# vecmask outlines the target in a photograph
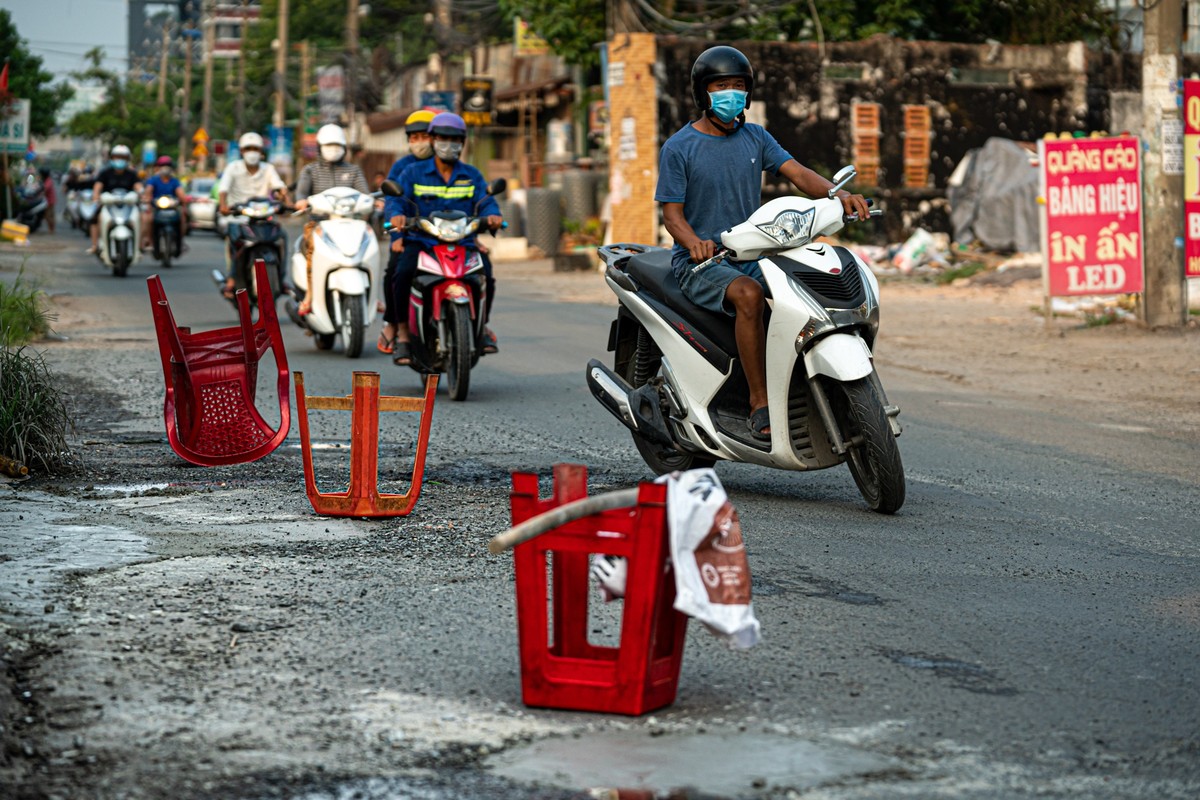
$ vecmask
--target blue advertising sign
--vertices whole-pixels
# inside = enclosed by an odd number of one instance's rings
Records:
[[[458,97],[458,93],[454,91],[422,91],[420,94],[420,102],[422,107],[435,111],[457,112],[456,106]]]

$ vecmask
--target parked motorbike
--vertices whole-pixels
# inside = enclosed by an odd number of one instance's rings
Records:
[[[594,358],[587,366],[587,382],[595,398],[633,432],[634,443],[647,464],[658,473],[709,466],[719,459],[782,469],[805,470],[829,468],[845,462],[869,508],[880,513],[895,513],[905,501],[905,479],[896,437],[900,435],[899,408],[889,403],[871,355],[879,327],[879,285],[869,268],[849,250],[812,240],[839,231],[848,220],[835,193],[854,178],[854,167],[845,167],[834,176],[834,186],[824,198],[783,197],[767,202],[746,220],[721,234],[722,247],[714,257],[691,268],[699,272],[725,256],[740,260],[759,260],[769,293],[766,361],[771,441],[755,441],[747,427],[748,389],[738,355],[732,318],[696,307],[684,297],[672,269],[670,249],[636,244],[615,244],[599,248],[608,284],[621,302],[610,333],[608,349],[616,353],[613,370]]]
[[[378,240],[370,223],[377,195],[359,192],[351,187],[334,187],[308,198],[310,219],[316,223],[311,239],[312,253],[312,287],[309,286],[307,261],[298,241],[290,260],[291,282],[296,295],[285,304],[289,315],[298,325],[312,332],[317,348],[324,350],[332,349],[337,335],[341,336],[345,357],[356,358],[361,355],[367,330],[374,322],[381,289],[380,254]],[[311,311],[302,318],[298,312],[298,301],[311,296]]]
[[[27,175],[22,181],[17,190],[17,209],[16,218],[19,223],[28,226],[30,234],[36,232],[40,226],[48,210],[48,204],[45,194],[44,186],[40,178],[35,175]]]
[[[272,297],[277,298],[283,293],[284,277],[282,270],[287,245],[285,232],[276,217],[282,206],[272,198],[260,197],[251,199],[234,207],[234,214],[228,218],[228,223],[237,223],[236,237],[233,241],[233,255],[232,262],[235,291],[243,288],[248,291],[252,309],[256,307],[259,293],[254,266],[255,260],[262,258],[266,263]],[[226,276],[219,270],[212,270],[212,279],[223,289]],[[236,299],[230,297],[230,303],[236,308]]]
[[[471,368],[476,364],[483,350],[487,299],[482,257],[476,244],[459,244],[485,228],[485,219],[458,211],[440,211],[428,216],[410,216],[405,226],[436,238],[439,243],[421,250],[408,306],[408,323],[412,369],[424,373],[447,373],[450,398],[464,401],[468,395]],[[488,195],[499,195],[506,190],[506,182],[502,177],[489,186]],[[383,193],[400,197],[400,188],[390,181],[384,181]]]
[[[98,254],[104,264],[110,267],[114,276],[125,277],[129,268],[137,262],[139,257],[140,225],[139,198],[135,192],[119,189],[101,193],[100,202]]]
[[[164,268],[170,268],[173,260],[182,253],[182,231],[180,202],[176,196],[162,196],[154,200],[151,222],[152,227],[151,234],[154,257],[161,262]]]

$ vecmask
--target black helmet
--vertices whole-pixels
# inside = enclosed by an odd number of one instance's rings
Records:
[[[721,45],[706,49],[696,60],[691,70],[691,80],[694,101],[700,110],[705,111],[710,107],[707,90],[707,85],[717,78],[740,77],[746,80],[747,94],[745,109],[749,108],[754,86],[754,75],[749,61],[743,53],[733,47]]]

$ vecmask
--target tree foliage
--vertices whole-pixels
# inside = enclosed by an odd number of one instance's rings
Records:
[[[513,16],[519,16],[529,23],[534,32],[547,41],[556,54],[564,58],[567,62],[589,68],[599,65],[599,52],[597,45],[606,39],[606,2],[602,0],[499,0],[499,4],[510,23]]]
[[[31,101],[30,130],[34,136],[50,135],[55,126],[55,118],[61,106],[73,96],[73,90],[65,83],[53,84],[53,74],[42,69],[43,59],[39,56],[32,54],[19,34],[8,10],[0,9],[0,58],[8,63],[9,73],[8,96],[0,99],[0,104],[6,105],[15,98],[27,98]]]
[[[119,142],[135,148],[144,140],[150,139],[158,141],[160,154],[176,154],[179,123],[170,106],[157,103],[157,87],[134,79],[124,80],[117,74],[102,67],[104,52],[102,48],[93,48],[84,56],[92,65],[87,69],[72,75],[80,81],[95,83],[104,87],[106,100],[91,110],[78,113],[67,124],[68,132],[73,135],[102,141],[108,147]]]
[[[616,0],[624,6],[623,23],[652,33],[728,41],[741,39],[802,41],[817,39],[818,31],[813,9],[818,13],[821,33],[826,41],[852,41],[880,33],[906,39],[951,41],[974,43],[995,40],[1009,44],[1041,44],[1077,40],[1115,42],[1116,22],[1104,0],[877,0],[867,3],[856,0],[818,0],[812,3],[794,0],[766,0],[750,3],[740,0]],[[519,14],[562,55],[573,63],[587,63],[594,43],[604,39],[606,5],[602,0],[498,0],[507,14]]]

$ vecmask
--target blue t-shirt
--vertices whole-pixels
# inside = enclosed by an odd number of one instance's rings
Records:
[[[761,205],[762,171],[777,174],[783,165],[792,158],[762,126],[747,123],[731,136],[719,136],[702,133],[688,123],[666,141],[661,149],[659,171],[655,200],[661,203],[683,203],[684,218],[699,237],[720,243],[719,234],[746,219]],[[690,256],[688,251],[676,242],[672,252],[672,263],[677,274],[687,267]]]
[[[175,196],[176,190],[181,187],[181,183],[178,178],[173,176],[165,180],[157,174],[146,181],[146,185],[153,190],[152,201],[164,196]]]
[[[421,161],[413,153],[408,153],[393,163],[386,179],[399,183],[400,177],[405,169],[412,164]],[[385,195],[384,204],[384,221],[390,220],[394,216],[401,214],[409,215],[404,211],[405,205],[403,199]],[[393,240],[400,237],[400,232],[393,230],[389,230]]]
[[[487,194],[487,185],[481,172],[476,168],[461,161],[455,162],[448,182],[444,180],[437,169],[435,157],[418,160],[403,170],[398,182],[403,191],[403,197],[416,201],[418,215],[428,216],[435,211],[458,210],[473,216],[500,215],[500,210],[495,198]],[[413,231],[406,235],[409,239],[435,245],[436,239],[419,231]],[[412,203],[405,204],[406,216],[412,215]]]

